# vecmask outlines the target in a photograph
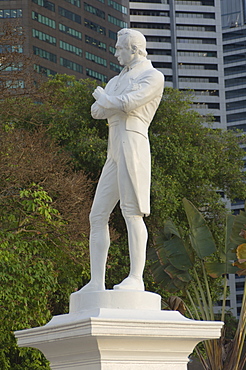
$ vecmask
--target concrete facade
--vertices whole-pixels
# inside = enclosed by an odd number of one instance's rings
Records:
[[[130,16],[131,28],[136,28],[146,36],[148,53],[153,65],[164,73],[166,80],[165,85],[183,90],[190,89],[194,90],[195,96],[194,108],[198,110],[202,115],[212,114],[215,118],[214,127],[222,128],[226,128],[224,85],[223,58],[220,4],[220,0],[202,0],[198,1],[174,0],[148,0],[142,1],[134,0],[130,2]]]

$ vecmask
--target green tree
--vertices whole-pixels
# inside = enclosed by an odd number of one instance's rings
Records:
[[[10,127],[7,131],[5,125],[5,129],[0,129],[1,150],[0,155],[0,203],[1,207],[0,224],[0,318],[1,325],[0,334],[0,367],[5,370],[34,369],[48,369],[48,363],[38,351],[18,348],[12,333],[13,331],[35,326],[44,325],[53,315],[67,312],[70,294],[89,278],[88,234],[89,230],[88,219],[91,200],[91,186],[85,175],[81,172],[74,173],[69,166],[70,159],[41,129],[30,132]]]
[[[156,229],[162,227],[164,221],[169,218],[178,222],[186,219],[182,205],[182,198],[188,198],[211,220],[212,228],[218,228],[220,221],[224,223],[225,206],[221,198],[221,194],[232,200],[236,198],[245,199],[245,175],[242,170],[244,153],[238,144],[245,141],[244,136],[237,136],[235,132],[212,128],[212,121],[209,127],[204,125],[204,118],[192,109],[192,94],[168,88],[164,93],[164,98],[151,125],[150,134],[152,157],[152,214],[149,220],[149,227]]]

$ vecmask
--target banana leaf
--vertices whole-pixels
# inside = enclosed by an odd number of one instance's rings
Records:
[[[197,254],[200,259],[209,256],[216,251],[216,246],[212,234],[205,221],[201,214],[191,202],[184,198],[183,201],[184,206],[190,228],[190,238],[191,244],[193,248]]]
[[[157,260],[152,263],[151,267],[151,271],[153,275],[155,282],[158,284],[167,291],[171,293],[175,293],[179,290],[184,289],[189,281],[191,280],[191,276],[186,271],[182,271],[174,268],[172,265],[168,264],[165,265],[161,264],[160,260]]]
[[[235,259],[236,255],[233,251],[236,247],[235,243],[232,242],[231,236],[234,225],[235,219],[236,219],[234,215],[228,214],[226,220],[226,233],[224,249],[220,251],[220,257],[222,261],[220,262],[206,262],[205,265],[207,272],[211,277],[216,278],[221,276],[225,274],[235,274],[237,271],[237,267],[233,266],[233,262]]]
[[[162,246],[161,247],[158,243],[157,252],[158,256],[162,262],[162,263],[166,263],[168,260],[170,264],[171,264],[176,268],[180,270],[184,270],[185,271],[191,268],[192,268],[193,265],[187,252],[185,248],[184,244],[182,240],[174,236],[171,240],[163,242]]]

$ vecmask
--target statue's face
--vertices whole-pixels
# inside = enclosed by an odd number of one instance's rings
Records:
[[[116,49],[115,56],[118,60],[121,66],[122,65],[127,66],[131,64],[136,55],[127,45],[127,44],[125,40],[125,36],[120,36],[115,46]]]

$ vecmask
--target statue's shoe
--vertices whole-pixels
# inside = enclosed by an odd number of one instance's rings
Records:
[[[104,291],[105,289],[105,285],[101,284],[96,284],[91,281],[90,282],[80,289],[78,292],[82,293],[83,292],[89,292],[100,291]]]
[[[120,284],[113,286],[114,290],[127,290],[144,291],[145,289],[143,279],[132,276],[128,276],[127,278],[123,280]]]

